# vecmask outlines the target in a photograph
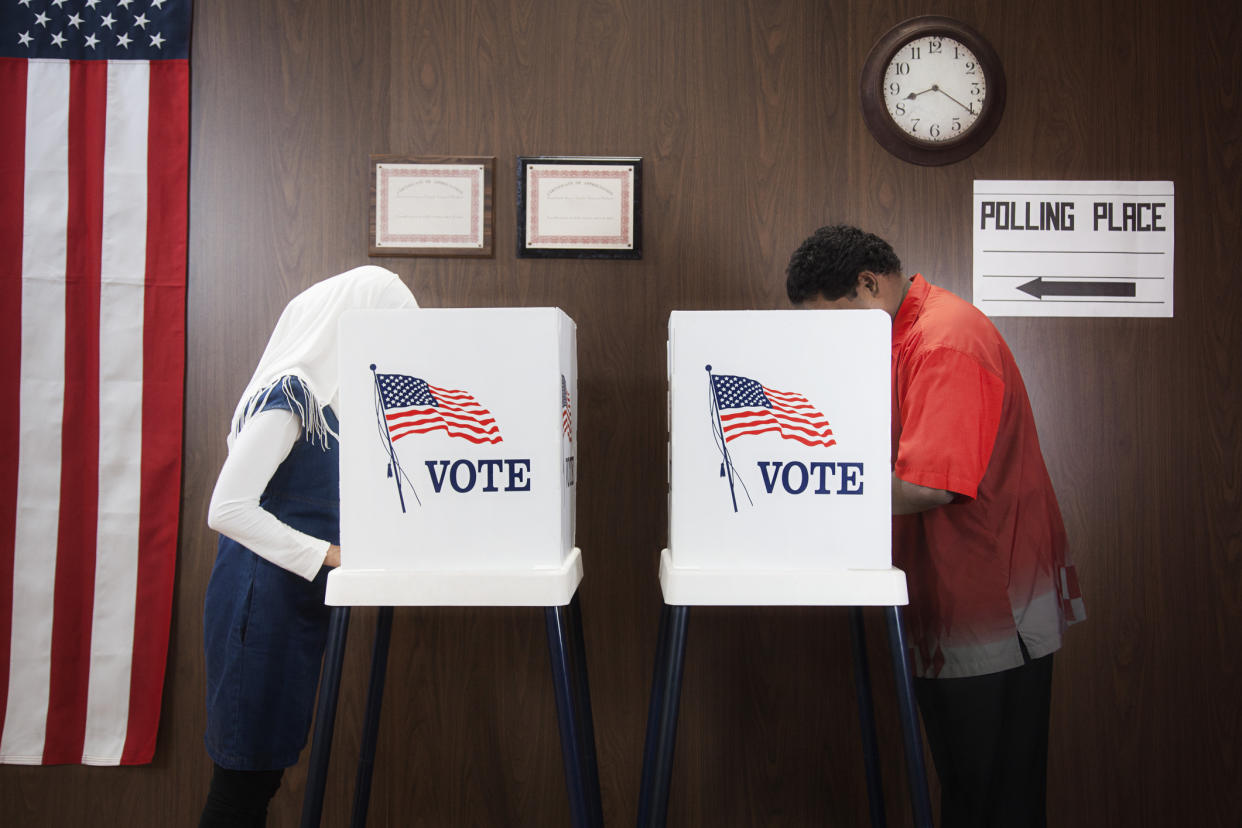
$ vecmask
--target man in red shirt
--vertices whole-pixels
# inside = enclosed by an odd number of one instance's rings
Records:
[[[821,227],[793,254],[787,272],[787,293],[795,306],[818,309],[884,309],[892,318],[893,562],[907,573],[911,603],[906,614],[920,708],[941,785],[941,821],[944,826],[1045,826],[1046,773],[1052,654],[1060,647],[1065,627],[1084,617],[1074,570],[1068,563],[1063,522],[1044,463],[1026,390],[1012,354],[991,321],[972,305],[916,276],[904,278],[898,258],[886,241],[852,226]]]

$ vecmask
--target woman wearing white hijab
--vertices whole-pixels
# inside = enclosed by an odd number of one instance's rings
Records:
[[[229,452],[212,496],[207,524],[222,534],[204,605],[208,727],[204,741],[216,767],[200,826],[261,826],[284,769],[295,764],[306,741],[327,632],[328,610],[323,601],[327,571],[339,563],[339,491],[337,421],[332,407],[338,402],[337,323],[345,310],[416,308],[414,297],[393,272],[367,265],[324,280],[295,297],[282,312],[258,366],[237,405],[228,437]]]

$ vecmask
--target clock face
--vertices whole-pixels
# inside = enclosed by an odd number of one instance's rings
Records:
[[[885,108],[896,127],[910,139],[933,146],[953,142],[963,137],[979,119],[988,96],[988,89],[983,69],[976,54],[961,42],[947,35],[935,34],[911,39],[900,46],[888,61],[882,81],[882,95]]]

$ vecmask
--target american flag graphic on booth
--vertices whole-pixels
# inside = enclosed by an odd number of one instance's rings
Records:
[[[0,431],[6,438],[0,461],[0,763],[138,765],[154,757],[170,625],[180,492],[188,185],[190,3],[186,0],[0,0]]]
[[[572,442],[572,434],[573,428],[571,403],[567,387],[567,382],[565,376],[561,374],[561,398],[562,420],[562,429],[565,436]]]
[[[724,440],[729,442],[739,437],[774,432],[784,439],[793,440],[808,446],[831,446],[836,444],[831,427],[826,417],[801,394],[767,388],[756,380],[742,376],[713,374],[710,379]]]
[[[423,379],[403,374],[376,374],[382,411],[392,441],[413,434],[423,434],[441,430],[450,436],[478,444],[503,442],[494,416],[467,391],[447,389],[431,385]]]

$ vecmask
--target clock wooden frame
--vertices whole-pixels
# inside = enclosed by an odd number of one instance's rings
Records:
[[[895,26],[877,40],[865,60],[860,83],[861,108],[864,120],[877,142],[890,153],[907,162],[927,166],[951,164],[964,159],[980,148],[993,134],[1003,114],[1006,95],[1006,81],[999,55],[980,33],[966,24],[948,17],[929,15],[909,19]],[[980,115],[973,124],[958,137],[934,143],[917,140],[899,128],[890,117],[884,100],[882,87],[889,62],[910,41],[934,35],[942,35],[955,39],[970,49],[978,59],[988,89]]]

